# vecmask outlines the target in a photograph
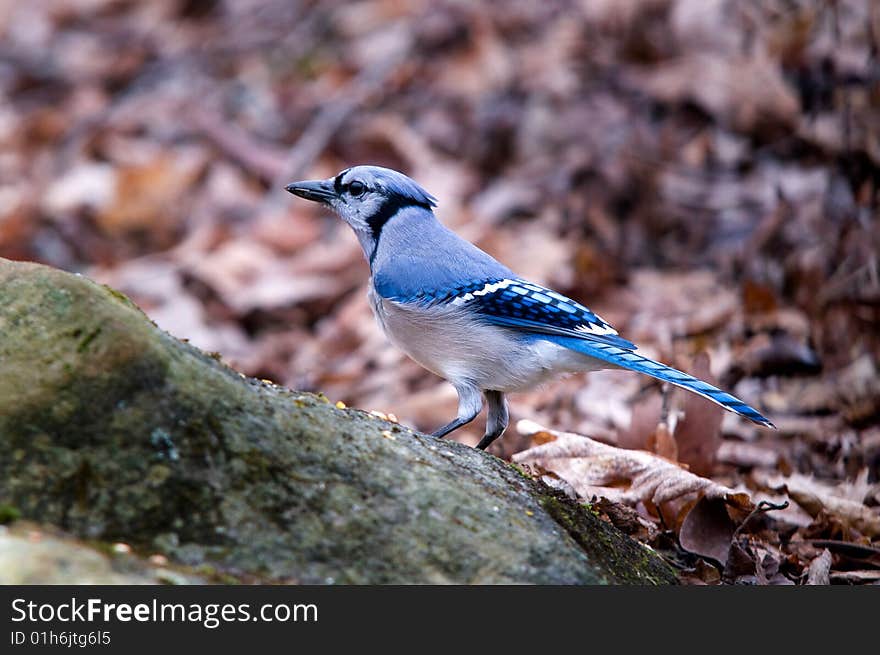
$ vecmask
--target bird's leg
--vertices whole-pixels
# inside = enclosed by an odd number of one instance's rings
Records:
[[[436,430],[432,434],[433,437],[441,438],[458,428],[472,421],[479,413],[482,408],[482,401],[479,390],[472,386],[468,385],[454,385],[459,397],[459,405],[457,418]]]
[[[489,390],[485,392],[488,405],[488,414],[485,434],[477,446],[477,449],[484,450],[495,440],[501,436],[508,425],[509,420],[508,407],[505,396],[500,391]]]

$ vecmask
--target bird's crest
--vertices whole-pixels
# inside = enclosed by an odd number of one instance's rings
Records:
[[[429,193],[409,177],[395,170],[377,166],[362,165],[343,170],[334,180],[334,187],[339,191],[355,180],[365,184],[367,188],[382,190],[388,197],[395,197],[403,204],[414,204],[432,208],[437,205],[436,198]]]

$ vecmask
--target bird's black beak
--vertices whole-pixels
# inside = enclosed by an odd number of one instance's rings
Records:
[[[306,181],[294,182],[284,187],[287,191],[302,198],[309,200],[323,203],[327,203],[336,196],[331,180],[319,180],[317,181]]]

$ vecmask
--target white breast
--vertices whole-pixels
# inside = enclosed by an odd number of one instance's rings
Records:
[[[561,373],[594,370],[604,367],[602,362],[544,340],[528,339],[512,330],[479,322],[467,309],[455,305],[432,306],[406,305],[381,298],[370,285],[370,303],[378,322],[390,341],[423,367],[452,382],[465,381],[485,390],[518,391],[530,389]]]

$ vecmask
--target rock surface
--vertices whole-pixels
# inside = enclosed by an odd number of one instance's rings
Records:
[[[38,265],[0,261],[0,504],[89,540],[123,541],[147,552],[161,552],[182,565],[200,566],[237,579],[311,583],[671,583],[676,576],[654,552],[625,536],[584,508],[498,459],[455,442],[436,440],[358,410],[339,410],[320,396],[296,392],[244,377],[213,358],[157,329],[126,297],[85,278]]]
[[[103,584],[126,585],[167,584],[203,584],[209,581],[187,572],[182,572],[168,567],[166,562],[151,562],[124,550],[124,543],[102,548],[81,542],[63,534],[47,531],[25,521],[19,521],[13,527],[0,526],[0,585],[65,584]]]

